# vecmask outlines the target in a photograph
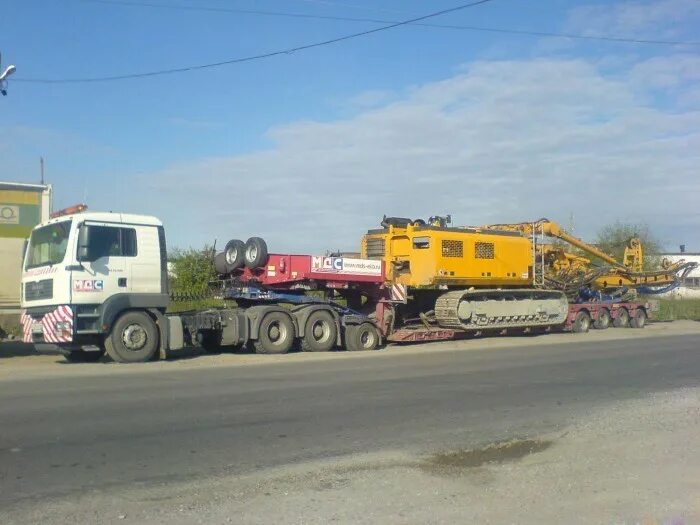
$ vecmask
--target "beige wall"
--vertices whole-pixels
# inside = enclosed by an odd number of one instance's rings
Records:
[[[11,309],[19,307],[20,299],[20,288],[21,266],[22,250],[24,243],[24,239],[8,238],[0,238],[0,309],[10,308]]]

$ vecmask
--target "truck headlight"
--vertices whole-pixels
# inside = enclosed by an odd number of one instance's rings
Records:
[[[70,332],[72,327],[70,322],[57,322],[54,329],[56,333],[63,332]]]

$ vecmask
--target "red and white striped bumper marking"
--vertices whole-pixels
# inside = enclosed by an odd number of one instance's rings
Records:
[[[71,307],[64,305],[60,305],[53,310],[45,314],[40,321],[36,321],[24,311],[21,313],[21,321],[23,333],[23,341],[26,343],[32,343],[32,328],[35,323],[40,322],[42,329],[44,341],[51,343],[63,343],[72,341],[73,325],[73,313]],[[56,331],[56,323],[68,323],[68,330]]]
[[[396,302],[407,303],[407,290],[405,285],[401,284],[391,284],[391,300]]]

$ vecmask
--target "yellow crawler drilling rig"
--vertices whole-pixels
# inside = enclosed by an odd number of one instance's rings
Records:
[[[610,293],[621,295],[640,288],[649,293],[675,284],[693,265],[681,263],[656,271],[643,271],[643,249],[638,239],[630,239],[622,264],[596,247],[568,234],[556,224],[545,219],[529,223],[504,224],[475,227],[451,227],[451,216],[435,216],[427,221],[385,216],[379,229],[369,230],[362,240],[361,253],[363,258],[383,260],[387,285],[404,287],[407,300],[396,308],[389,322],[400,326],[417,319],[427,326],[434,325],[444,328],[471,331],[477,330],[551,326],[563,323],[569,312],[568,302],[575,302],[579,293],[587,300],[602,300],[605,293],[611,301]],[[604,266],[595,266],[589,258],[544,242],[545,237],[554,237],[603,262]]]

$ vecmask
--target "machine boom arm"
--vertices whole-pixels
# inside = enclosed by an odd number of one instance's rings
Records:
[[[613,257],[605,253],[599,249],[571,235],[561,228],[558,224],[547,219],[542,219],[533,223],[501,224],[484,226],[483,229],[497,229],[513,231],[518,231],[526,235],[530,236],[541,233],[547,236],[558,238],[580,249],[589,254],[617,267],[624,268],[623,264],[619,262]]]

